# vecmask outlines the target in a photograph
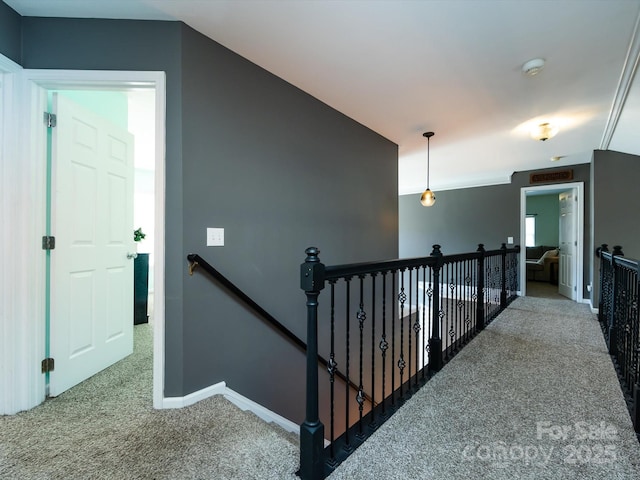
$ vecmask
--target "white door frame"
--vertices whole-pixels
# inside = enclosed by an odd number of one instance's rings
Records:
[[[3,212],[15,210],[14,217],[19,223],[3,220],[2,239],[11,243],[2,246],[3,257],[7,257],[9,264],[3,263],[5,271],[0,286],[2,305],[0,324],[0,391],[8,393],[0,397],[0,414],[10,414],[32,408],[45,400],[45,386],[39,362],[44,358],[45,326],[45,256],[40,244],[45,231],[46,205],[46,141],[42,126],[41,89],[87,89],[106,90],[140,88],[155,88],[155,157],[154,308],[153,403],[155,408],[163,408],[164,399],[165,263],[165,109],[166,88],[165,72],[40,70],[19,70],[14,76],[10,102],[4,104],[3,115],[5,126],[2,147]],[[8,134],[6,128],[14,124],[15,131],[13,136]],[[12,205],[5,204],[6,199],[20,199]]]
[[[520,292],[522,296],[526,295],[526,248],[525,244],[526,203],[527,193],[547,191],[550,193],[556,191],[566,191],[572,189],[577,196],[577,219],[576,226],[577,230],[576,235],[577,240],[576,253],[577,264],[576,269],[576,302],[581,303],[584,301],[583,296],[583,277],[584,267],[583,263],[584,255],[584,182],[573,182],[569,183],[554,184],[534,187],[522,187],[520,203],[521,207],[520,230],[521,247],[520,262]]]

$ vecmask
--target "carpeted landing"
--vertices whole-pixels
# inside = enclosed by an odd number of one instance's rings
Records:
[[[277,427],[270,426],[250,412],[244,412],[219,395],[182,409],[168,410],[154,410],[152,406],[152,352],[151,327],[147,325],[134,326],[136,347],[133,355],[70,390],[30,411],[13,416],[0,417],[0,479],[82,480],[87,479],[121,480],[134,479],[294,479],[299,461],[297,437]]]
[[[444,479],[640,479],[640,449],[595,317],[586,306],[563,300],[523,297],[512,304],[330,476],[332,480]],[[150,346],[77,387],[31,411],[0,419],[0,479],[294,479],[298,463],[297,439],[241,410],[219,396],[180,410],[153,411],[151,399],[151,357]],[[136,341],[143,344],[150,331],[147,325],[136,327]]]

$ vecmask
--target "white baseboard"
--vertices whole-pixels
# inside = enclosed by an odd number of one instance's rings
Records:
[[[221,395],[244,411],[250,411],[263,420],[268,423],[275,423],[287,431],[299,434],[299,425],[272,411],[227,387],[225,382],[221,382],[216,384],[182,397],[164,397],[162,404],[162,409],[183,408],[215,395]]]
[[[275,423],[287,431],[299,434],[300,429],[299,425],[262,406],[227,387],[224,395],[226,399],[233,403],[241,409],[250,411],[268,423]]]
[[[225,394],[226,388],[226,382],[220,382],[220,383],[210,386],[182,397],[165,397],[163,400],[162,405],[162,409],[181,408],[188,406],[215,395]]]

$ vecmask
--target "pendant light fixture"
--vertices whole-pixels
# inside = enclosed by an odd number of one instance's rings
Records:
[[[429,143],[430,139],[434,134],[434,132],[426,132],[422,135],[427,138],[428,145],[427,148],[427,189],[423,193],[421,197],[420,201],[423,206],[428,207],[434,205],[436,199],[434,193],[430,190],[429,185],[429,165],[430,161],[429,156]]]

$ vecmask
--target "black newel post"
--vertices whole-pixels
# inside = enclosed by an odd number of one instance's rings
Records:
[[[443,361],[442,354],[442,344],[440,322],[441,318],[440,313],[440,271],[443,264],[442,257],[441,246],[436,244],[433,248],[431,256],[436,257],[436,261],[433,267],[433,297],[431,321],[432,321],[432,334],[429,340],[429,367],[431,371],[436,372],[442,368]]]
[[[484,305],[485,272],[484,266],[485,254],[484,244],[479,244],[477,251],[479,254],[478,262],[477,295],[476,318],[476,330],[479,331],[483,330],[485,326]]]
[[[618,285],[615,263],[616,265],[616,256],[624,256],[621,246],[614,246],[612,254],[611,273],[612,278],[609,309],[611,310],[607,314],[609,317],[609,335],[608,350],[610,355],[617,356],[617,329],[618,327],[616,319],[616,300]]]
[[[600,258],[600,282],[598,312],[598,317],[601,324],[606,320],[606,317],[603,306],[604,308],[603,294],[605,282],[606,281],[605,276],[604,257],[602,256],[602,252],[608,252],[608,244],[602,244],[597,253]]]
[[[318,249],[314,247],[306,248],[307,257],[301,267],[300,285],[307,297],[307,347],[306,370],[306,417],[300,428],[300,469],[299,474],[302,480],[322,480],[324,476],[324,426],[319,420],[318,389],[318,337],[317,333],[318,301],[319,292],[324,288],[324,265],[320,262]]]

